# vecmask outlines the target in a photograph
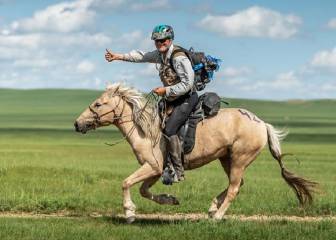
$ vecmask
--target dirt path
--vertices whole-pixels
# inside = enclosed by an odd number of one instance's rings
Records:
[[[260,222],[263,221],[281,221],[304,222],[314,222],[327,221],[325,220],[336,222],[336,216],[307,216],[303,217],[299,216],[272,215],[252,215],[248,216],[242,215],[226,215],[225,219],[229,220],[250,221]],[[92,218],[109,217],[117,219],[125,219],[124,215],[121,214],[115,215],[96,213],[92,213],[88,215],[83,215],[77,216],[67,212],[60,212],[48,214],[31,213],[23,212],[21,213],[5,212],[0,213],[0,218],[38,218],[36,219],[45,218],[65,218],[69,219],[88,218]],[[194,221],[206,219],[209,219],[207,215],[202,213],[174,214],[163,214],[158,213],[154,214],[137,214],[137,220],[153,220],[172,221],[189,220]]]

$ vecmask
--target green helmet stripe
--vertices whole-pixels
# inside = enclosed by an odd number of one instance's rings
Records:
[[[160,24],[161,25],[157,25],[153,30],[152,35],[152,40],[163,39],[167,38],[174,39],[174,33],[172,27],[168,25]]]

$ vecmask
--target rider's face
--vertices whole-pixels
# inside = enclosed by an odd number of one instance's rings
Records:
[[[170,39],[165,39],[161,40],[155,40],[155,45],[158,51],[162,53],[163,53],[167,52],[172,42],[172,40]]]

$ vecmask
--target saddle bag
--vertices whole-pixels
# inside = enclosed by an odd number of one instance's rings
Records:
[[[199,106],[197,107],[201,107],[203,109],[205,118],[206,117],[210,117],[213,116],[217,114],[220,108],[221,100],[219,96],[216,93],[212,92],[207,92],[205,93],[199,97]]]

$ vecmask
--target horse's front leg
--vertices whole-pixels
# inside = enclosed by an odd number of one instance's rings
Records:
[[[135,184],[155,176],[160,176],[161,174],[158,169],[154,169],[147,163],[143,165],[137,170],[123,181],[122,187],[124,200],[123,201],[123,206],[125,211],[126,217],[128,223],[132,223],[135,219],[135,211],[136,207],[134,203],[133,203],[131,199],[130,188]]]

